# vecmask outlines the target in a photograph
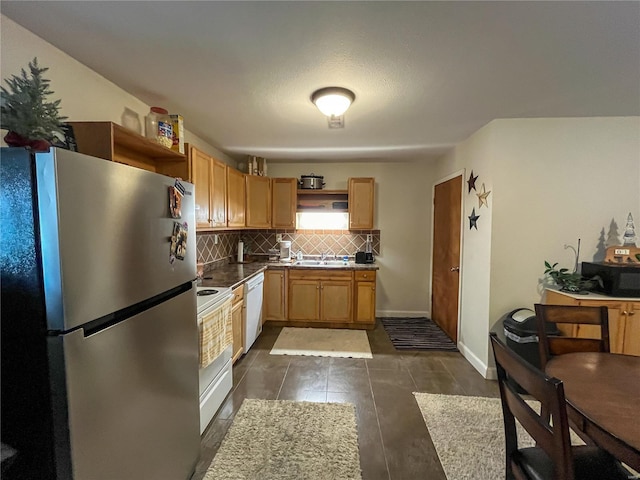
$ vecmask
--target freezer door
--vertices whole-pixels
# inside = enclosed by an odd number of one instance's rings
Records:
[[[65,331],[152,297],[196,278],[196,246],[193,185],[181,181],[186,190],[181,206],[181,218],[173,219],[170,212],[169,188],[174,185],[175,179],[136,168],[64,150],[53,149],[48,153],[36,154],[37,197],[40,226],[44,285],[49,330]],[[184,259],[170,259],[171,239],[176,224],[187,224],[187,245]]]
[[[51,342],[61,341],[66,373],[66,392],[53,391],[59,397],[66,395],[70,459],[74,480],[130,480],[148,479],[187,480],[193,472],[199,455],[198,335],[195,306],[195,287],[187,292],[117,324],[86,337],[81,329],[51,339]],[[62,434],[57,443],[64,441],[65,422],[62,413],[56,420],[57,433]]]

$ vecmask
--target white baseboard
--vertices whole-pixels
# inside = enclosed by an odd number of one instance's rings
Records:
[[[493,380],[497,379],[497,373],[495,367],[490,368],[478,357],[460,341],[458,343],[458,349],[467,360],[484,378],[489,380]]]
[[[383,310],[376,310],[376,317],[399,317],[412,318],[425,317],[429,318],[431,312],[427,311],[405,311]]]

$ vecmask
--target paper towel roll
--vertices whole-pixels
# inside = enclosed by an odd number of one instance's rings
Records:
[[[242,263],[243,261],[243,252],[244,248],[243,241],[239,241],[238,243],[237,260],[238,263]]]

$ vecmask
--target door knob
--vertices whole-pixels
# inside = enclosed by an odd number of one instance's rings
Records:
[[[459,272],[460,268],[459,266],[454,266],[456,267],[451,267],[450,270],[452,272]]]

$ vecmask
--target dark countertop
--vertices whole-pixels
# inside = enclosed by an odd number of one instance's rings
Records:
[[[317,266],[301,266],[290,263],[285,263],[262,261],[255,261],[248,263],[225,263],[221,262],[212,269],[205,272],[203,278],[199,286],[208,287],[229,287],[234,288],[245,282],[251,277],[268,269],[281,269],[288,268],[314,270],[321,269],[323,267]],[[380,268],[375,264],[356,264],[351,260],[347,266],[332,266],[323,268],[332,270],[377,270]]]

